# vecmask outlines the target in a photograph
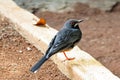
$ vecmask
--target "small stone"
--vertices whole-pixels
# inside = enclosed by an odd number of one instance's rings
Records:
[[[29,51],[33,50],[29,47],[27,47],[27,50]]]
[[[21,53],[24,51],[20,50],[17,52]]]
[[[18,59],[21,60],[20,56]]]

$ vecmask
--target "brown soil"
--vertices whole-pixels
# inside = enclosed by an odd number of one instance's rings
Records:
[[[75,6],[75,11],[71,12],[59,13],[45,12],[41,12],[39,11],[34,14],[38,16],[38,17],[42,17],[46,19],[48,24],[54,28],[58,29],[59,30],[65,21],[70,18],[74,18],[79,19],[83,18],[88,19],[79,25],[83,33],[83,37],[81,41],[78,45],[81,49],[89,53],[98,60],[109,69],[116,75],[119,77],[120,77],[120,29],[120,11],[116,9],[113,10],[114,11],[115,10],[115,12],[107,12],[101,11],[97,9],[92,9],[88,6],[80,3]],[[5,19],[1,16],[0,17],[0,80],[70,80],[59,71],[54,63],[50,60],[47,61],[36,74],[32,74],[29,70],[34,63],[41,57],[43,56],[40,51],[39,51],[32,45],[26,40],[19,35],[12,27],[13,26],[12,23],[9,22],[9,20]],[[30,50],[26,48],[31,48]]]

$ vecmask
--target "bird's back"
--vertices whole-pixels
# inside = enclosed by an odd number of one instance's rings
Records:
[[[82,34],[83,33],[79,30],[81,29],[76,29],[66,28],[62,28],[57,34],[54,40],[55,41],[50,43],[54,43],[49,47],[51,47],[49,51],[51,52],[49,53],[53,52],[51,53],[56,53],[60,51],[61,51],[74,47],[75,43],[79,42],[81,38]]]

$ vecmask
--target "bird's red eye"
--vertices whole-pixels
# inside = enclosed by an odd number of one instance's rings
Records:
[[[71,25],[74,26],[75,24],[75,22],[71,22]]]

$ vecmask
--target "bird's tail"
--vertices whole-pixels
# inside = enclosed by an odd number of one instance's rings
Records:
[[[30,71],[31,71],[35,73],[37,72],[37,71],[42,65],[46,60],[47,60],[49,59],[45,57],[47,56],[43,56],[42,59],[41,59],[32,67]]]

